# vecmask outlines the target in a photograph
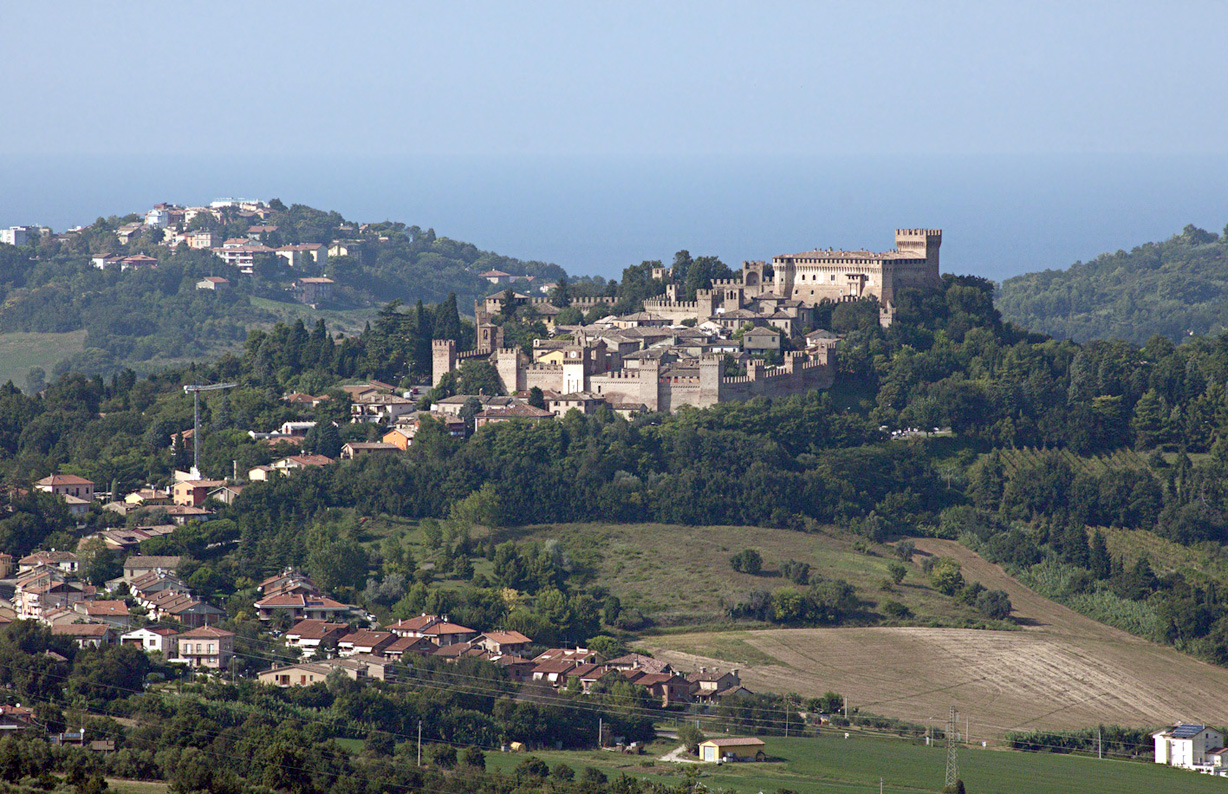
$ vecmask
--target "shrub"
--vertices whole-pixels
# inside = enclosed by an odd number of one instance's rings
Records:
[[[707,739],[705,735],[696,725],[689,723],[685,723],[678,730],[678,738],[686,747],[689,752],[694,753],[698,752],[698,745]]]
[[[992,619],[1004,620],[1010,617],[1012,606],[1008,594],[1001,590],[984,590],[976,597],[975,606],[980,613]]]
[[[463,751],[460,758],[460,763],[469,768],[484,770],[486,766],[484,751],[475,746],[471,746]]]
[[[907,575],[907,567],[903,564],[899,562],[893,562],[888,565],[888,571],[894,585],[899,585]]]
[[[762,568],[762,558],[759,552],[752,549],[746,549],[734,555],[730,558],[730,566],[734,571],[755,575],[759,574]]]
[[[783,576],[798,585],[804,586],[809,584],[811,565],[807,563],[794,560],[789,560],[783,564],[781,569]]]
[[[946,595],[953,596],[963,588],[964,584],[960,565],[953,559],[944,557],[937,560],[933,563],[929,572],[929,579],[934,588]]]
[[[886,600],[882,605],[884,613],[893,618],[902,619],[907,617],[912,613],[905,604],[895,600]]]

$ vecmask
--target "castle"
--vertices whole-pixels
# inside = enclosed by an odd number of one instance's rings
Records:
[[[896,249],[888,252],[818,250],[774,257],[770,267],[763,261],[744,261],[740,278],[713,282],[710,289],[698,290],[694,301],[679,300],[678,285],[667,283],[664,297],[644,301],[644,311],[584,326],[554,327],[555,333],[570,334],[570,339],[535,341],[533,355],[503,345],[503,329],[491,321],[491,316],[505,310],[506,293],[497,293],[475,303],[477,350],[459,353],[450,339],[433,341],[433,373],[435,385],[465,359],[484,358],[493,362],[507,394],[538,388],[557,395],[585,395],[618,407],[673,412],[685,404],[703,408],[724,401],[797,394],[830,386],[834,378],[830,355],[837,339],[824,330],[807,335],[805,351],[785,351],[776,366],[767,366],[746,341],[778,332],[789,338],[814,325],[815,307],[825,301],[840,302],[872,297],[880,302],[880,322],[891,323],[897,289],[938,287],[941,229],[896,229]],[[560,310],[545,299],[512,294],[512,301],[530,306],[551,324]],[[571,305],[587,310],[603,304],[606,298],[575,299]],[[738,375],[726,374],[726,362],[731,355],[740,364]],[[668,282],[672,275],[669,268],[658,268],[652,276]],[[771,329],[761,334],[745,334],[747,328]]]

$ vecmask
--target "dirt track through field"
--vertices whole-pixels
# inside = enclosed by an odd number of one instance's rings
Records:
[[[944,723],[951,704],[971,721],[971,739],[993,739],[1009,730],[1082,728],[1104,723],[1156,727],[1179,719],[1217,724],[1228,722],[1228,671],[1099,623],[1037,595],[976,554],[953,542],[928,539],[916,541],[921,552],[956,558],[963,567],[965,578],[1008,592],[1023,630],[1006,632],[933,628],[779,629],[743,632],[671,635],[646,642],[661,656],[684,669],[740,667],[743,683],[752,690],[792,692],[811,697],[832,689],[847,696],[852,707],[918,722]],[[743,665],[703,655],[708,642],[736,637],[776,660],[770,664]]]

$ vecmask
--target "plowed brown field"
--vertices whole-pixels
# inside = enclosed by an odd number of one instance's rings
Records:
[[[651,638],[643,644],[684,669],[740,667],[743,683],[752,690],[789,692],[813,697],[831,689],[847,696],[852,707],[922,723],[944,724],[952,704],[970,721],[971,739],[993,739],[1012,729],[1072,729],[1112,723],[1140,726],[1161,725],[1180,719],[1218,724],[1228,723],[1228,671],[1099,623],[1040,596],[966,548],[949,541],[926,539],[915,542],[923,552],[957,558],[967,578],[1009,593],[1022,630],[1006,632],[934,628],[783,629],[682,634]],[[738,647],[751,651],[740,657]]]

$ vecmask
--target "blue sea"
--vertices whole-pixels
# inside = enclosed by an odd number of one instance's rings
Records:
[[[1228,157],[1110,155],[814,157],[390,157],[24,157],[0,156],[0,226],[42,224],[60,230],[108,215],[141,212],[159,201],[198,205],[223,196],[280,199],[338,211],[356,221],[399,220],[506,255],[557,263],[572,273],[617,277],[623,267],[648,259],[670,260],[676,250],[721,257],[728,265],[819,247],[889,249],[895,227],[942,227],[942,270],[999,279],[1034,270],[1065,267],[1098,254],[1169,237],[1189,223],[1220,233],[1228,221]]]

